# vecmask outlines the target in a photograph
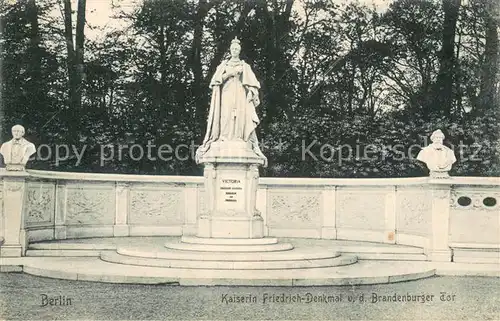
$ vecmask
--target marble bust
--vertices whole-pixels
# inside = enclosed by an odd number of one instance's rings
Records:
[[[441,130],[437,130],[432,133],[431,138],[432,143],[421,150],[417,156],[417,160],[424,162],[427,166],[430,171],[430,177],[448,177],[448,171],[451,170],[452,165],[456,162],[456,158],[453,151],[449,148],[442,144],[445,137]]]
[[[264,161],[265,167],[267,164],[267,159],[260,150],[256,134],[255,129],[259,123],[259,119],[256,112],[256,107],[260,104],[259,95],[260,84],[251,68],[249,64],[240,59],[241,45],[238,39],[234,38],[231,43],[230,50],[231,58],[223,61],[217,68],[212,78],[209,86],[212,91],[212,94],[208,119],[207,130],[202,144],[198,149],[196,153],[196,162],[208,151],[213,142],[248,142],[255,154]]]
[[[35,145],[23,138],[25,131],[24,127],[20,125],[14,125],[11,130],[13,138],[9,141],[1,145],[0,152],[3,156],[7,171],[24,171],[26,163],[27,163],[31,155],[33,155],[36,151]]]

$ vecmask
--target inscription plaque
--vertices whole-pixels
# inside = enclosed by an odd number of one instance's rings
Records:
[[[237,179],[221,179],[220,184],[220,190],[222,198],[227,205],[234,203],[235,206],[242,201],[242,184],[241,180]]]

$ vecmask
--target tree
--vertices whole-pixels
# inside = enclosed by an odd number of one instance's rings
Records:
[[[486,2],[485,31],[485,46],[484,59],[482,63],[480,93],[480,104],[486,109],[498,108],[498,99],[499,63],[500,62],[499,55],[500,48],[499,43],[498,27],[500,24],[500,8],[499,10],[500,5],[498,1],[488,0]]]
[[[440,66],[438,76],[436,81],[435,98],[436,103],[435,108],[440,110],[446,115],[450,116],[452,114],[454,97],[454,85],[455,81],[454,73],[454,69],[456,65],[455,60],[455,43],[456,29],[460,4],[461,0],[442,0],[442,5],[444,13],[444,18],[442,34],[442,45],[439,58]]]
[[[70,108],[74,113],[74,121],[71,122],[77,130],[81,128],[80,116],[81,112],[84,72],[84,45],[85,35],[84,37],[85,22],[86,0],[78,0],[77,11],[76,29],[75,34],[75,40],[73,40],[73,29],[71,0],[64,0],[64,35],[66,44],[67,56],[67,71],[68,75],[69,103]]]
[[[444,129],[449,144],[481,145],[480,160],[469,160],[475,150],[464,150],[453,170],[455,175],[499,175],[500,167],[497,150],[499,129],[498,82],[498,19],[493,1],[471,0],[457,6],[457,0],[411,0],[394,0],[385,14],[355,2],[341,4],[325,0],[303,1],[281,0],[265,1],[221,0],[151,0],[139,2],[130,11],[115,1],[122,22],[113,30],[96,39],[84,39],[85,2],[78,2],[75,24],[70,2],[66,0],[25,0],[8,6],[2,13],[2,101],[7,125],[20,122],[43,144],[84,143],[87,148],[83,162],[77,167],[72,159],[58,165],[45,161],[33,164],[38,168],[79,171],[190,175],[202,173],[185,146],[202,142],[210,96],[208,85],[215,69],[227,55],[231,41],[236,35],[242,42],[242,58],[251,65],[261,84],[258,135],[270,166],[261,173],[265,176],[351,177],[425,176],[425,168],[412,159],[418,151],[401,159],[400,154],[414,144],[423,145],[431,132],[438,128]],[[144,149],[150,142],[157,147],[168,143],[182,159],[154,160],[147,157],[133,158],[126,148],[119,156],[118,146],[142,145]],[[115,146],[115,157],[101,165],[101,145]],[[314,141],[311,152],[319,159],[304,158],[302,147]],[[63,21],[50,13],[51,4],[61,4]],[[371,145],[376,146],[370,158],[359,157],[356,153]]]

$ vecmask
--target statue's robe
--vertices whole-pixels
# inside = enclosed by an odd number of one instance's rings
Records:
[[[218,66],[210,82],[210,87],[212,90],[212,95],[205,138],[197,153],[199,156],[205,153],[209,148],[212,142],[220,140],[236,140],[249,141],[250,136],[260,122],[256,112],[256,108],[259,104],[258,89],[261,87],[255,75],[248,64],[241,60],[235,65],[230,60],[226,60]],[[236,68],[242,68],[241,74],[229,78],[223,81],[223,76],[226,72],[230,73]]]

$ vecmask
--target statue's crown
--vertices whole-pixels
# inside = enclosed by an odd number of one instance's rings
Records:
[[[240,41],[235,35],[235,37],[231,42],[231,44],[236,44],[240,45]]]

